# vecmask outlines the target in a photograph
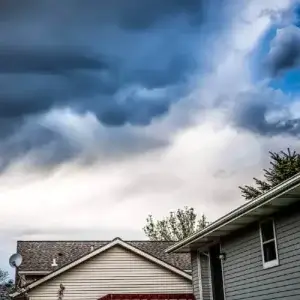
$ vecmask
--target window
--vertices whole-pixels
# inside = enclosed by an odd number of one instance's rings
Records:
[[[279,264],[277,248],[277,243],[275,233],[275,226],[273,218],[260,223],[260,227],[261,247],[262,251],[263,267],[265,268],[269,268],[275,266]]]

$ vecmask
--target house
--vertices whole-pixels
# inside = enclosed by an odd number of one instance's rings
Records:
[[[286,181],[259,197],[246,203],[217,220],[202,230],[175,244],[167,249],[167,253],[191,253],[194,296],[198,300],[264,300],[279,299],[300,300],[300,174]]]
[[[17,246],[17,251],[23,258],[22,263],[16,272],[16,279],[18,283],[22,279],[22,290],[11,295],[15,299],[26,299],[26,292],[30,300],[57,300],[59,292],[63,293],[63,300],[132,299],[172,299],[193,300],[190,254],[168,254],[164,251],[175,242],[139,241],[124,241],[119,238],[110,241],[18,241]]]

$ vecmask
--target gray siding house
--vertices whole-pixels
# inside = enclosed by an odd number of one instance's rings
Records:
[[[191,253],[192,265],[193,289],[196,300],[264,300],[279,299],[300,300],[300,174],[279,185],[258,198],[248,202],[226,215],[212,223],[203,230],[198,232],[168,248],[167,253]]]

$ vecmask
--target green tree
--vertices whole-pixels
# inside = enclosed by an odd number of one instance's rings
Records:
[[[0,269],[0,299],[3,300],[9,300],[11,299],[9,295],[9,294],[13,292],[14,286],[13,281],[8,279],[8,273]]]
[[[246,185],[242,187],[238,187],[242,190],[242,195],[246,200],[250,200],[256,198],[270,189],[300,172],[300,154],[296,153],[296,151],[291,151],[288,147],[286,152],[281,150],[279,153],[274,152],[270,152],[270,167],[263,170],[264,174],[264,181],[253,177],[256,186],[252,186]]]
[[[170,212],[169,216],[168,216],[161,220],[154,220],[152,215],[149,215],[146,220],[147,224],[143,229],[147,237],[151,240],[177,241],[182,239],[192,234],[196,231],[204,228],[208,223],[207,219],[205,215],[202,215],[197,221],[197,215],[193,208],[185,207],[183,209],[179,209],[175,212]]]

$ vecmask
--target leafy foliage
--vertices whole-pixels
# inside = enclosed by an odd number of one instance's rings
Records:
[[[296,151],[291,152],[291,151],[288,147],[286,152],[282,151],[278,153],[274,152],[270,152],[270,163],[271,167],[268,169],[264,169],[264,176],[265,180],[260,180],[256,178],[253,178],[257,187],[246,185],[243,187],[238,187],[242,190],[242,195],[246,200],[250,200],[255,198],[259,196],[269,190],[273,187],[277,185],[295,175],[300,172],[300,154],[296,153]]]
[[[150,240],[169,241],[177,241],[182,239],[192,234],[196,231],[204,228],[208,224],[206,216],[202,215],[198,221],[197,216],[193,208],[185,207],[183,209],[179,209],[175,212],[170,212],[170,216],[163,218],[165,219],[155,221],[152,215],[149,215],[147,219],[146,218],[147,224],[143,229],[146,235]]]
[[[14,286],[13,281],[8,279],[8,273],[0,269],[0,299],[3,300],[9,300],[11,299],[9,295],[9,294],[13,292]]]

